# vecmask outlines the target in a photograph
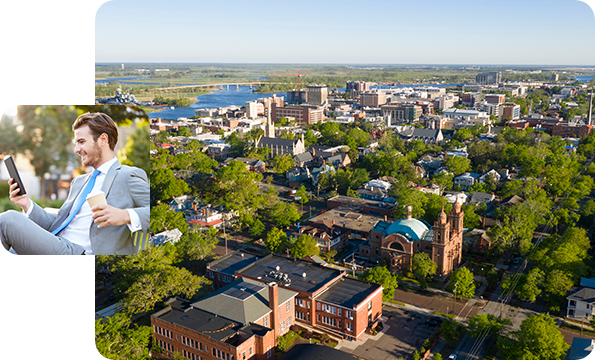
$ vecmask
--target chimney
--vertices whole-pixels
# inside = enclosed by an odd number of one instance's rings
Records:
[[[202,208],[202,215],[205,216],[206,216],[206,208]]]
[[[333,225],[335,225],[335,219],[333,219],[332,222]]]
[[[196,211],[197,211],[197,205],[198,204],[194,203],[192,205],[193,210]]]
[[[387,221],[387,215],[384,216],[384,221]]]
[[[280,334],[279,333],[280,328],[279,321],[280,314],[279,310],[278,297],[278,285],[274,282],[272,282],[268,284],[269,286],[269,306],[272,311],[271,316],[271,320],[270,324],[274,331],[274,338],[277,339]]]

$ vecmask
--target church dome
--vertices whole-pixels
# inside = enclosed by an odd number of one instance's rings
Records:
[[[418,219],[401,219],[396,221],[389,226],[386,231],[386,235],[394,234],[397,233],[405,236],[409,241],[424,240],[431,241],[431,234],[432,230],[430,226],[426,223]]]

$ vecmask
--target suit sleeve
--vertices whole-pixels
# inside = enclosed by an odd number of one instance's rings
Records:
[[[32,200],[33,207],[28,217],[34,222],[44,229],[49,231],[51,226],[57,217],[57,214],[51,214],[47,212],[34,202]]]
[[[129,177],[129,189],[133,202],[133,206],[131,209],[139,216],[143,231],[148,231],[150,227],[150,190],[149,181],[144,170],[138,168],[134,168]]]

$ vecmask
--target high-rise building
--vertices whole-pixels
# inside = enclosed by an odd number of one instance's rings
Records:
[[[501,105],[500,106],[500,113],[502,118],[504,118],[512,120],[519,119],[520,115],[520,105],[519,105],[515,103],[505,103]]]
[[[317,105],[321,105],[325,103],[327,99],[328,95],[328,90],[326,85],[310,85],[307,89],[308,96],[307,94],[309,104]]]
[[[496,85],[500,83],[501,81],[501,73],[499,72],[485,72],[478,74],[476,77],[476,83],[480,85]]]
[[[492,104],[500,104],[504,103],[506,99],[506,95],[502,94],[485,94],[484,97],[485,101]]]
[[[304,104],[308,102],[308,92],[304,89],[300,89],[298,90],[295,89],[287,91],[287,103],[291,105],[299,105]]]
[[[372,91],[369,91],[361,93],[360,98],[360,104],[361,108],[368,107],[376,108],[386,103],[386,95],[384,92]]]
[[[422,114],[423,111],[421,106],[408,104],[406,105],[385,105],[381,107],[382,116],[386,119],[389,126],[394,125],[398,123],[410,123],[417,122]]]
[[[365,91],[370,90],[370,83],[362,81],[347,81],[346,84],[346,91],[348,92],[351,90],[361,91]]]

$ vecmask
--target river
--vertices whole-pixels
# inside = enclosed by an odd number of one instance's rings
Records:
[[[199,101],[187,107],[181,107],[172,109],[169,107],[164,107],[164,110],[153,112],[148,114],[149,118],[154,118],[177,119],[181,117],[190,117],[195,116],[195,109],[227,107],[232,105],[239,106],[244,106],[246,102],[255,100],[259,98],[271,97],[273,93],[263,93],[259,94],[255,93],[247,86],[241,86],[236,90],[236,86],[230,85],[228,90],[226,86],[221,90],[214,91],[209,94],[196,96]],[[424,84],[420,85],[371,86],[371,89],[393,89],[409,87],[415,88],[416,87],[427,86],[446,87],[459,86],[465,84]],[[286,92],[276,93],[276,95],[286,97]],[[345,91],[345,87],[337,89],[340,91]]]

